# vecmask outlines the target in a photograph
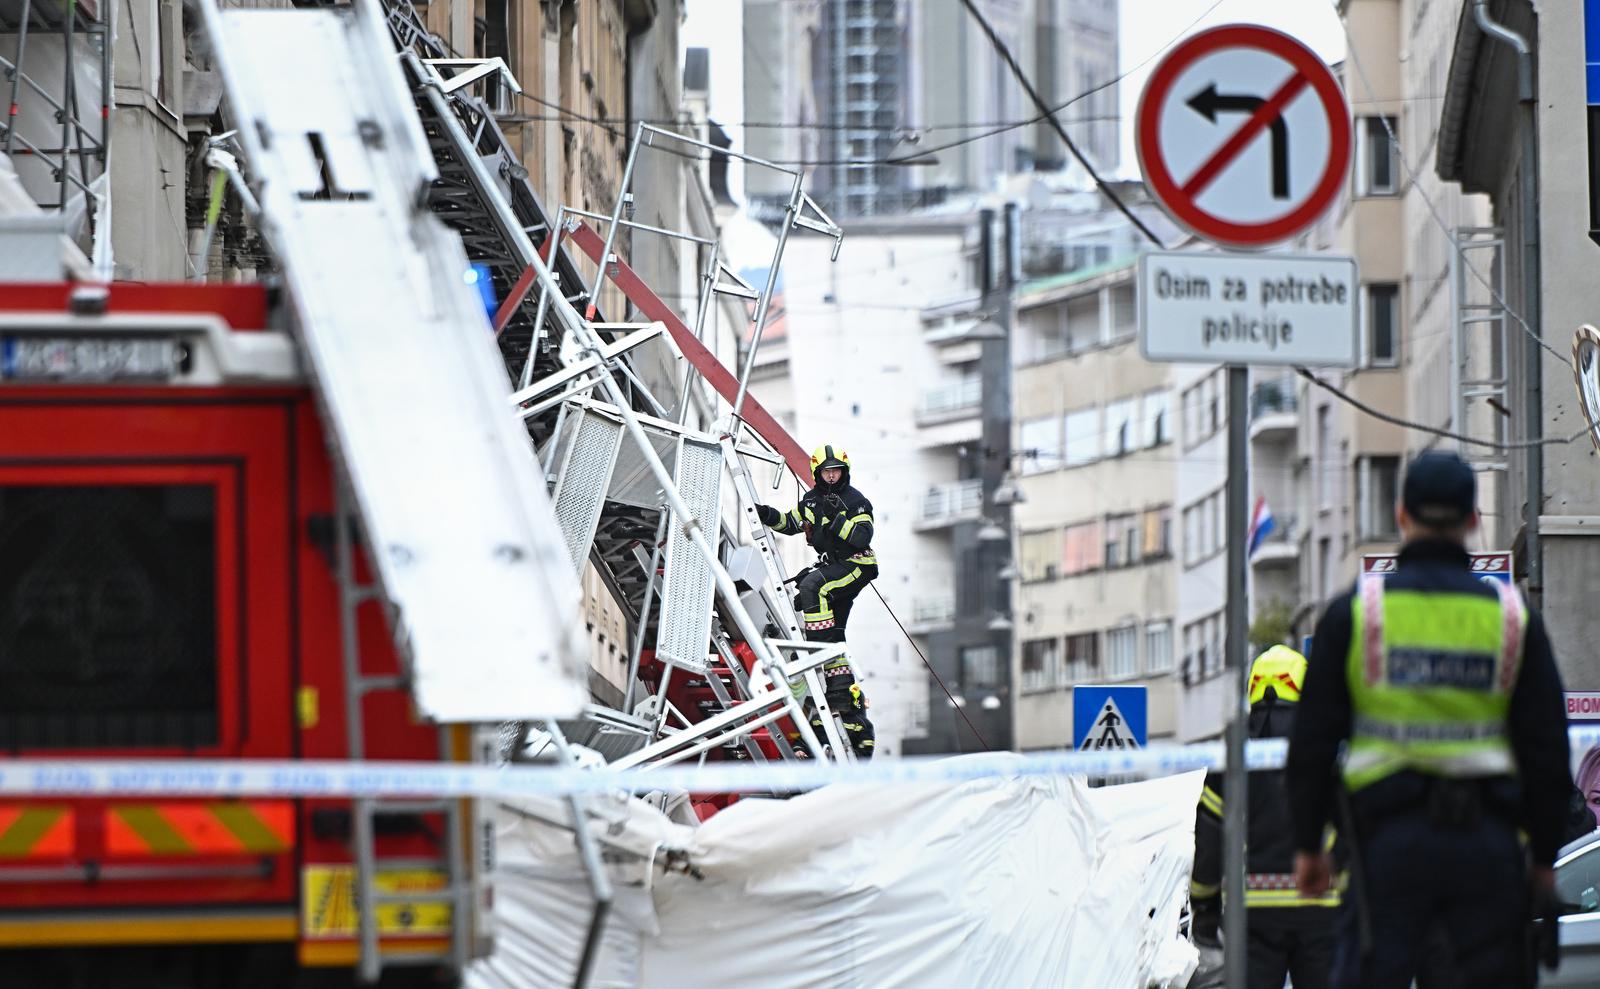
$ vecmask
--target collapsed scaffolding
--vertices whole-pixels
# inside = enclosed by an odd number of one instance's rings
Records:
[[[331,421],[345,492],[373,552],[374,585],[353,587],[353,566],[340,566],[347,602],[376,594],[388,603],[419,707],[442,721],[501,721],[502,759],[577,758],[578,744],[618,766],[648,769],[694,758],[854,760],[818,673],[846,647],[803,638],[774,538],[759,521],[752,461],[811,482],[807,455],[748,390],[787,240],[796,226],[833,238],[835,258],[843,233],[803,190],[800,172],[648,124],[638,126],[610,216],[563,206],[551,217],[506,142],[493,113],[499,92],[518,87],[502,61],[457,58],[428,33],[409,0],[282,12],[202,7],[228,90],[246,169],[260,187],[260,224],[285,270],[300,334]],[[632,221],[632,181],[639,158],[650,153],[729,156],[788,176],[791,188],[764,286],[756,289],[733,272],[714,239]],[[570,698],[573,602],[552,574],[564,567],[576,577],[593,565],[634,627],[621,710]],[[568,638],[528,661],[546,669],[546,696],[467,697],[515,673],[485,668],[474,677],[441,664],[450,635],[469,631],[476,646],[514,656],[521,628],[507,616],[532,604],[520,620],[562,627]],[[687,326],[614,251],[623,231],[691,242],[704,251],[694,327]],[[586,979],[612,897],[596,845],[609,814],[576,795],[565,802],[596,901],[578,979]],[[442,284],[467,263],[487,266],[500,303],[492,322],[499,366],[486,368],[480,341],[462,341],[464,288]],[[747,353],[736,375],[703,344],[707,314],[719,298],[737,299],[753,311]],[[353,832],[359,897],[378,903],[371,834],[388,805],[363,799]],[[633,362],[646,346],[664,347],[684,371],[674,396],[655,396]],[[403,960],[383,953],[370,911],[361,912],[359,971],[368,980]],[[607,281],[644,320],[607,321],[597,305]],[[712,387],[723,407],[708,425],[689,415],[697,379]],[[483,518],[432,531],[446,505],[484,505]],[[424,408],[408,408],[404,390],[422,375],[438,386]],[[349,696],[396,685],[369,683],[347,659]],[[459,450],[485,417],[496,420],[482,449]],[[467,911],[458,909],[452,963],[462,965]],[[724,516],[724,487],[730,489],[749,540]],[[442,898],[464,904],[455,869]],[[284,67],[281,56],[293,46],[299,66]],[[570,246],[594,267],[587,280]]]

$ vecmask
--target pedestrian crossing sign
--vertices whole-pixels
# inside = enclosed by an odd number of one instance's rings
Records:
[[[1076,685],[1073,689],[1073,730],[1074,748],[1081,751],[1144,748],[1148,742],[1147,707],[1147,688],[1143,686]]]

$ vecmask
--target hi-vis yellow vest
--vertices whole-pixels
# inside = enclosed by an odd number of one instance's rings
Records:
[[[1468,778],[1514,775],[1516,768],[1507,733],[1507,712],[1521,661],[1527,613],[1514,587],[1497,581],[1498,598],[1450,592],[1386,589],[1382,577],[1364,576],[1352,604],[1352,632],[1346,666],[1353,708],[1353,727],[1343,776],[1352,793],[1400,771],[1415,771],[1438,776]]]

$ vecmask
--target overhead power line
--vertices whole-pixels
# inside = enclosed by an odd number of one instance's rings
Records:
[[[1041,119],[1046,119],[1069,152],[1085,169],[1091,179],[1111,203],[1149,240],[1159,248],[1165,248],[1163,242],[1126,204],[1121,198],[1099,175],[1092,164],[1073,141],[1055,115],[1055,111],[1046,104],[1003,40],[972,0],[961,0],[964,7],[987,37],[991,45],[1009,68],[1030,99],[1039,110]]]

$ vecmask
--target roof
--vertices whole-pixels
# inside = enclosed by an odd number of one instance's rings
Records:
[[[1493,169],[1484,167],[1475,157],[1483,155],[1485,142],[1479,129],[1504,124],[1501,102],[1514,106],[1517,99],[1516,54],[1511,48],[1485,35],[1477,22],[1474,3],[1463,2],[1458,20],[1454,49],[1446,80],[1436,152],[1436,170],[1441,179],[1460,182],[1466,192],[1488,191],[1498,182]],[[1488,12],[1492,21],[1501,22],[1533,43],[1534,19],[1529,0],[1489,0]]]
[[[1130,269],[1137,260],[1137,256],[1114,259],[1104,264],[1029,280],[1020,284],[1017,291],[1019,295],[1031,295],[1051,293],[1061,289],[1092,281],[1102,276]]]

